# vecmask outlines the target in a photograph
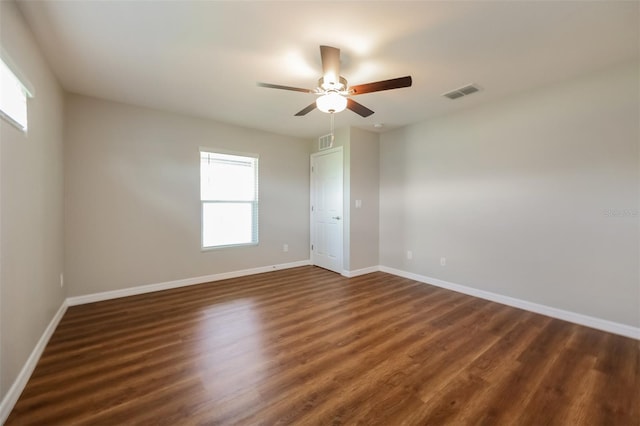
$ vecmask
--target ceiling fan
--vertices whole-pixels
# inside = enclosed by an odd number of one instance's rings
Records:
[[[262,87],[310,93],[318,96],[315,102],[298,112],[294,116],[303,116],[317,108],[321,111],[327,113],[334,113],[342,111],[346,108],[366,118],[375,112],[350,98],[355,95],[407,87],[412,86],[412,77],[408,76],[358,85],[349,86],[346,79],[340,75],[340,49],[328,46],[320,46],[323,74],[318,83],[318,87],[314,89],[309,89],[259,82],[258,86]]]

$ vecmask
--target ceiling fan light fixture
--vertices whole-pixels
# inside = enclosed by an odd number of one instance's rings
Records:
[[[347,105],[347,98],[343,96],[336,92],[330,92],[317,98],[316,103],[317,108],[321,111],[327,113],[335,113],[343,111]]]

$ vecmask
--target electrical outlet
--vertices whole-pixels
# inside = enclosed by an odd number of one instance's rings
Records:
[[[407,251],[406,255],[408,260],[412,260],[413,259],[413,255],[412,251],[408,250],[410,251]]]
[[[288,252],[289,249],[288,244],[284,244],[283,247],[283,252]]]
[[[60,286],[61,288],[64,287],[64,277],[62,273],[61,273],[59,277]]]
[[[442,266],[446,266],[446,257],[441,257],[440,260],[440,265]]]

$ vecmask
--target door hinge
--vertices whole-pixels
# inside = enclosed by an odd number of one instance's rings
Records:
[[[311,170],[313,172],[314,172],[314,168],[312,165]]]
[[[314,250],[314,246],[312,243],[311,248],[312,252]]]
[[[314,209],[314,206],[311,206],[311,210],[313,213]]]

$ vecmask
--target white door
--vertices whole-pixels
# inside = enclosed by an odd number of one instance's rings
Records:
[[[343,266],[343,157],[342,146],[334,149],[311,155],[311,262],[315,265],[342,274]]]

